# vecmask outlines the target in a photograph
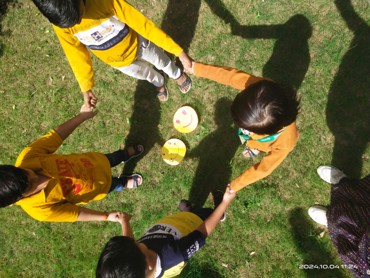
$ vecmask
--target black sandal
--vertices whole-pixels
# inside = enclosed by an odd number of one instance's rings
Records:
[[[126,180],[125,187],[123,188],[128,189],[135,189],[142,185],[143,179],[143,177],[139,174],[134,174],[130,175],[123,175],[119,177],[121,178],[125,178]],[[132,180],[132,187],[127,187],[128,185],[129,180]],[[138,179],[141,178],[141,183],[138,182]]]
[[[162,92],[158,92],[157,95],[158,99],[162,102],[163,102],[167,101],[169,97],[169,93],[166,85],[164,85],[164,91]]]
[[[181,78],[183,76],[186,78],[182,84],[178,85],[178,87],[183,94],[185,94],[189,92],[192,87],[192,81],[190,77],[185,73],[181,73],[183,74],[178,78]]]
[[[123,163],[125,163],[133,158],[134,158],[141,155],[144,151],[144,147],[141,145],[134,145],[130,146],[126,149],[123,150],[124,154],[123,153],[124,158],[122,162]],[[131,146],[134,150],[134,152],[130,157],[128,150]]]

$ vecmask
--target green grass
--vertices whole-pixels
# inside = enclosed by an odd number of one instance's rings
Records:
[[[330,189],[316,174],[317,165],[333,163],[357,178],[370,172],[368,140],[369,132],[369,80],[370,48],[369,39],[370,11],[369,2],[365,0],[351,1],[356,13],[363,21],[362,25],[353,21],[356,17],[345,0],[340,0],[342,15],[332,1],[263,1],[231,0],[147,1],[130,1],[151,18],[186,49],[195,60],[234,67],[258,75],[289,83],[297,87],[301,101],[301,111],[298,121],[301,136],[296,148],[272,175],[242,190],[229,208],[227,221],[221,224],[208,240],[207,245],[192,258],[181,277],[352,277],[344,269],[324,270],[298,268],[302,264],[341,265],[327,233],[307,218],[307,208],[315,203],[328,204]],[[115,193],[101,201],[88,204],[89,208],[105,211],[118,209],[133,214],[132,224],[136,238],[158,218],[175,212],[179,199],[189,198],[198,204],[210,205],[209,189],[221,187],[252,164],[240,156],[242,148],[237,142],[227,107],[237,91],[199,78],[193,77],[194,89],[187,95],[181,95],[173,81],[169,81],[170,101],[159,105],[153,88],[149,84],[130,79],[94,58],[96,86],[94,90],[99,99],[99,115],[81,126],[61,147],[60,153],[93,151],[108,152],[128,144],[139,142],[145,145],[147,152],[143,158],[128,165],[124,171],[137,171],[144,175],[144,185],[136,191]],[[0,3],[0,139],[1,145],[0,164],[13,164],[21,150],[37,137],[66,120],[78,111],[82,101],[78,86],[50,24],[43,18],[30,1],[17,1],[6,0]],[[30,218],[18,206],[0,209],[0,277],[93,277],[99,253],[111,236],[120,234],[120,226],[113,223],[39,223]],[[177,133],[172,125],[172,117],[177,108],[185,104],[193,105],[200,117],[200,125],[193,133],[186,135]],[[178,167],[169,167],[160,158],[161,145],[172,136],[182,139],[188,145],[188,156]],[[347,21],[357,28],[350,30],[343,18],[346,14]],[[123,167],[118,167],[113,174],[119,174]]]

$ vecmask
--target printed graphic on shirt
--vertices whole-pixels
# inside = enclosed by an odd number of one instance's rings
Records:
[[[172,235],[175,239],[178,239],[182,237],[182,235],[177,228],[171,225],[167,224],[162,224],[160,223],[153,226],[145,232],[144,236],[146,236],[152,234],[168,234]]]
[[[120,42],[126,37],[129,32],[129,27],[118,19],[114,16],[100,23],[99,25],[89,29],[89,30],[79,32],[75,34],[75,35],[81,43],[85,45],[89,48],[93,50],[106,50],[114,46]]]
[[[195,254],[200,248],[199,242],[197,241],[195,241],[194,244],[193,244],[190,246],[189,247],[186,251],[187,255],[187,258],[189,258]]]
[[[62,188],[63,196],[65,197],[69,195],[69,194],[76,195],[78,194],[84,189],[92,188],[91,182],[94,178],[93,171],[87,171],[85,170],[94,168],[94,166],[89,159],[85,158],[81,158],[80,160],[73,163],[65,159],[56,159],[56,165],[59,177],[60,184]],[[78,180],[83,180],[88,184],[82,185]]]

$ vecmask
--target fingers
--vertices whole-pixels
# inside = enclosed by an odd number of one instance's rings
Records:
[[[192,74],[193,76],[194,72],[194,61],[191,61],[191,66],[189,68],[185,68],[184,66],[184,69],[185,73],[190,74]]]
[[[91,104],[94,108],[96,105],[98,100],[97,99],[95,95],[91,92],[89,94],[89,98],[90,106]]]
[[[119,223],[127,222],[131,219],[131,215],[128,214],[123,212],[117,211],[113,211],[112,213],[111,211],[108,217],[108,220],[114,222],[121,222]]]
[[[92,108],[96,106],[98,100],[94,93],[90,90],[89,91],[83,92],[84,103],[87,107]]]
[[[187,72],[192,73],[190,72],[191,70],[192,64],[192,60],[188,55],[188,54],[183,51],[179,56],[179,58],[184,68],[184,71]]]

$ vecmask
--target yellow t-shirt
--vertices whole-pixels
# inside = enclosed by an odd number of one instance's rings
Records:
[[[201,218],[195,214],[190,212],[181,212],[176,214],[165,217],[156,222],[156,224],[149,228],[138,241],[144,243],[148,248],[157,253],[157,262],[156,277],[168,278],[178,276],[186,265],[183,253],[185,250],[179,250],[184,247],[184,243],[180,246],[173,243],[172,238],[178,240],[187,236],[198,228],[203,222]],[[187,261],[205,242],[205,235],[193,237],[192,239],[195,239],[194,245],[186,251],[192,252],[185,257]]]
[[[20,200],[15,204],[20,206],[33,218],[40,221],[63,222],[73,222],[77,220],[78,216],[78,208],[77,204],[85,204],[93,200],[100,200],[106,196],[111,186],[111,171],[109,162],[105,155],[100,153],[91,153],[63,155],[54,153],[59,147],[63,141],[55,130],[53,130],[48,133],[34,142],[23,150],[17,159],[15,166],[29,169],[42,174],[51,178],[51,179],[45,188],[39,192]]]
[[[136,59],[138,46],[138,34],[147,39],[166,51],[177,56],[182,52],[182,48],[177,44],[165,33],[151,21],[129,4],[123,0],[86,0],[85,12],[80,23],[70,28],[61,28],[53,26],[62,46],[81,89],[84,92],[90,90],[94,85],[91,59],[88,49],[96,56],[104,62],[115,67],[121,67],[129,65]]]

